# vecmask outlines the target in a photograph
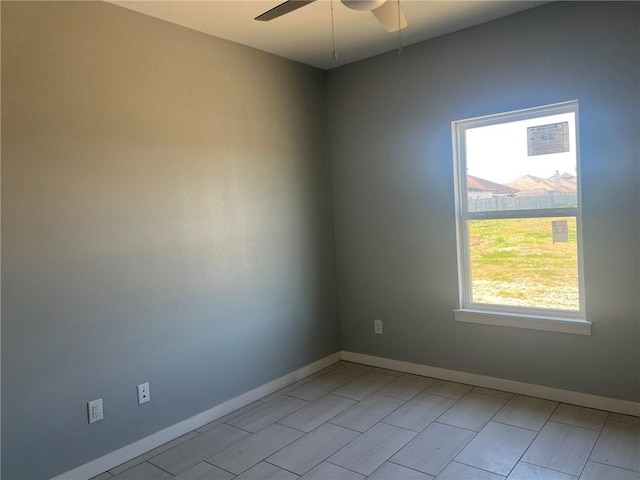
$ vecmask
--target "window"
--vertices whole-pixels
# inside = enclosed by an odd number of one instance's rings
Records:
[[[460,308],[455,311],[455,320],[462,321],[585,334],[590,334],[590,323],[585,321],[581,250],[581,218],[578,137],[578,101],[571,101],[558,104],[452,122],[454,153],[458,255],[460,286]]]

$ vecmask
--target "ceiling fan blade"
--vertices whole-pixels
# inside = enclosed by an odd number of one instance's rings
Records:
[[[404,13],[397,0],[387,0],[384,4],[372,11],[373,14],[383,27],[389,32],[395,32],[407,27],[407,21]]]
[[[287,0],[262,14],[255,18],[255,20],[262,21],[269,21],[291,12],[300,8],[306,5],[315,1],[316,0]]]

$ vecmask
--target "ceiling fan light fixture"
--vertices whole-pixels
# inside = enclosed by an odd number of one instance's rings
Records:
[[[366,11],[370,11],[375,9],[379,7],[384,4],[386,0],[341,0],[342,3],[347,7],[354,10]]]

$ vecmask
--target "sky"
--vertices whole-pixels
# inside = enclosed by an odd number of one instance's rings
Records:
[[[576,175],[576,149],[574,112],[555,115],[468,129],[466,129],[466,150],[467,170],[468,174],[498,183],[505,184],[527,174],[545,178],[553,177],[556,171]],[[551,124],[568,121],[570,134],[569,152],[528,156],[528,146],[527,127],[531,127]]]

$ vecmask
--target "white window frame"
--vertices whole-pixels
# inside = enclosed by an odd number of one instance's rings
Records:
[[[582,247],[581,177],[580,170],[578,100],[467,119],[452,121],[452,127],[455,186],[456,234],[457,238],[459,291],[459,308],[454,310],[454,320],[462,322],[473,323],[588,335],[591,333],[591,323],[586,320],[585,310]],[[469,212],[467,197],[466,137],[465,133],[467,129],[550,116],[565,113],[575,113],[575,123],[577,188],[578,207],[526,210],[492,211]],[[495,219],[536,218],[543,217],[575,217],[577,229],[577,244],[579,295],[579,310],[568,310],[475,303],[471,299],[471,276],[467,222],[472,220]]]

